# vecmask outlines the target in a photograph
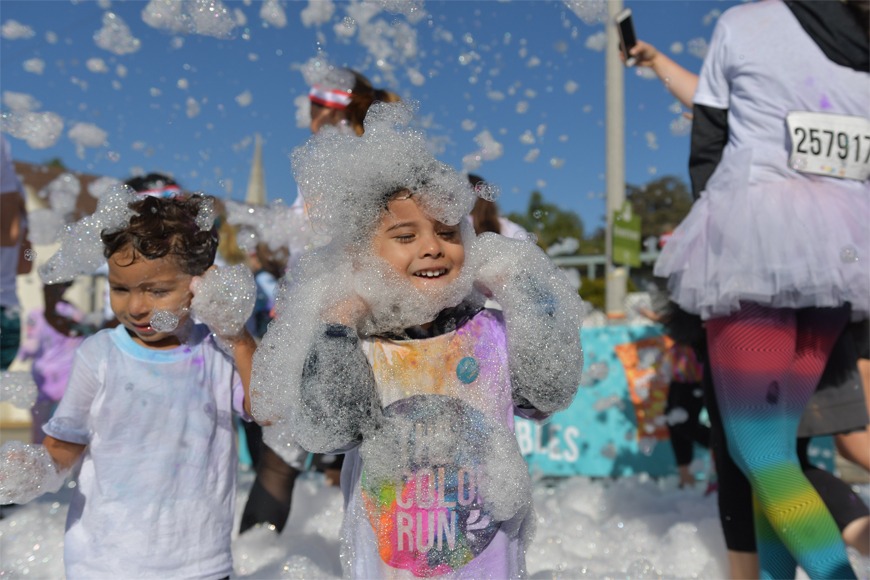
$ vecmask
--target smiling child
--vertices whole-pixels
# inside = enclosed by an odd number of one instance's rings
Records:
[[[341,547],[346,576],[355,578],[456,577],[481,578],[517,578],[525,575],[524,551],[533,527],[529,475],[513,433],[514,415],[540,419],[570,404],[579,384],[582,356],[579,334],[583,302],[537,245],[490,234],[477,238],[466,218],[476,196],[466,178],[433,159],[419,133],[408,129],[407,104],[373,106],[363,136],[318,135],[293,157],[298,181],[306,182],[313,223],[333,238],[329,245],[304,256],[277,307],[278,314],[256,353],[252,391],[255,416],[275,422],[266,432],[278,449],[282,441],[296,441],[311,452],[346,452],[341,481],[346,504]],[[504,312],[483,308],[487,294],[503,305]]]

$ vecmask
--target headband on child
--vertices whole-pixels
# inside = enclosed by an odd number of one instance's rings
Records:
[[[158,187],[137,192],[137,195],[142,196],[149,196],[161,198],[173,198],[177,196],[181,193],[181,189],[178,185],[172,184],[166,184]]]
[[[310,101],[317,104],[328,108],[337,109],[344,109],[351,103],[351,95],[349,91],[338,89],[328,89],[319,85],[315,85],[310,88],[309,97]]]

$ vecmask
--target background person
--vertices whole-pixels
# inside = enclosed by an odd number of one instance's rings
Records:
[[[520,225],[502,216],[496,202],[482,197],[478,197],[470,214],[470,218],[476,234],[479,235],[485,232],[491,232],[500,234],[513,239],[525,240],[529,238],[528,232]],[[481,176],[469,173],[468,177],[470,184],[477,190],[487,187],[487,183]]]
[[[31,443],[41,443],[45,437],[42,427],[52,416],[66,389],[76,351],[86,337],[94,333],[96,329],[83,324],[83,314],[73,305],[63,299],[64,292],[71,286],[72,282],[54,284],[43,284],[44,308],[31,310],[27,316],[24,341],[19,349],[18,358],[23,361],[31,361],[31,373],[38,390],[37,400],[31,409],[32,424],[31,429]]]
[[[862,410],[867,405],[866,384],[864,400],[857,400],[861,390],[855,390],[853,357],[835,354],[827,365],[817,388],[802,417],[797,444],[798,456],[802,468],[835,519],[845,542],[863,553],[867,551],[867,508],[863,501],[840,479],[811,465],[807,456],[809,437],[831,435],[841,456],[865,469],[870,458],[866,450],[870,447],[870,433]],[[718,509],[725,541],[728,548],[728,559],[732,578],[750,578],[758,576],[757,546],[753,526],[751,490],[748,481],[728,454],[718,406],[709,374],[709,361],[705,361],[706,367],[703,382],[704,400],[711,422],[711,449],[717,475]],[[631,52],[636,56],[636,66],[649,66],[673,95],[685,106],[692,108],[692,98],[698,86],[698,76],[684,69],[646,42],[640,41]],[[706,339],[700,317],[687,313],[671,302],[667,308],[678,324],[667,325],[678,334],[693,337],[699,358],[706,359]],[[840,344],[842,335],[833,352],[849,352],[849,347]],[[696,182],[695,195],[697,199],[700,185]],[[867,321],[849,326],[865,325]]]
[[[30,273],[32,267],[32,257],[30,253],[30,243],[27,237],[27,214],[22,186],[15,171],[10,148],[5,136],[0,133],[0,195],[0,370],[6,370],[15,358],[21,341],[20,303],[17,292],[17,275]]]
[[[319,470],[324,472],[330,482],[337,486],[343,455],[317,454],[311,457],[300,447],[283,450],[284,459],[267,445],[262,443],[262,432],[252,426],[246,429],[249,445],[261,450],[259,460],[255,465],[257,474],[244,509],[240,525],[240,534],[258,524],[266,524],[280,534],[289,517],[295,480],[309,463]],[[385,89],[374,87],[369,79],[355,69],[331,67],[331,72],[310,88],[309,95],[310,107],[310,128],[313,135],[327,127],[348,131],[358,136],[364,134],[364,121],[369,108],[376,102],[396,102],[401,100],[397,94]],[[293,206],[297,211],[305,212],[305,193],[300,189]],[[290,248],[291,258],[290,270],[304,252],[305,248]]]
[[[868,247],[866,182],[815,175],[794,169],[788,160],[790,148],[785,124],[788,111],[821,111],[829,114],[866,115],[867,59],[867,17],[852,13],[848,3],[765,2],[734,7],[719,18],[694,99],[690,175],[703,194],[666,246],[656,265],[656,274],[670,278],[671,296],[681,307],[706,319],[710,366],[730,454],[749,479],[760,511],[755,519],[762,575],[792,576],[796,560],[811,577],[853,577],[836,524],[801,471],[794,448],[798,420],[816,387],[831,349],[852,311],[861,318],[868,314],[867,266],[839,259],[843,247]],[[826,79],[824,98],[804,81],[813,75]],[[797,510],[790,508],[790,496],[806,498]],[[793,224],[802,223],[799,234]]]

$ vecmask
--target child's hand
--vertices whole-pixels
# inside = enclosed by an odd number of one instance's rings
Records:
[[[195,277],[191,280],[190,289],[194,296],[191,305],[194,316],[209,327],[220,338],[231,341],[242,335],[247,321],[252,314],[256,298],[256,285],[253,275],[247,266],[241,264],[225,268],[212,267],[201,277]]]
[[[471,264],[477,273],[475,279],[479,290],[488,296],[499,295],[510,282],[522,271],[523,265],[538,258],[537,254],[542,254],[541,250],[534,244],[528,241],[514,239],[492,233],[483,233],[474,241],[471,251]]]
[[[59,472],[54,462],[46,449],[41,445],[25,444],[19,441],[7,441],[0,449],[0,504],[16,503],[21,504],[26,503],[45,493],[52,493],[58,491],[65,480],[66,471]]]

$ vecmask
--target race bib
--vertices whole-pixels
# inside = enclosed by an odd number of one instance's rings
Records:
[[[865,181],[870,177],[870,119],[864,117],[835,114],[793,111],[787,114],[787,125],[791,140],[791,150],[789,158],[789,166],[798,172]]]

